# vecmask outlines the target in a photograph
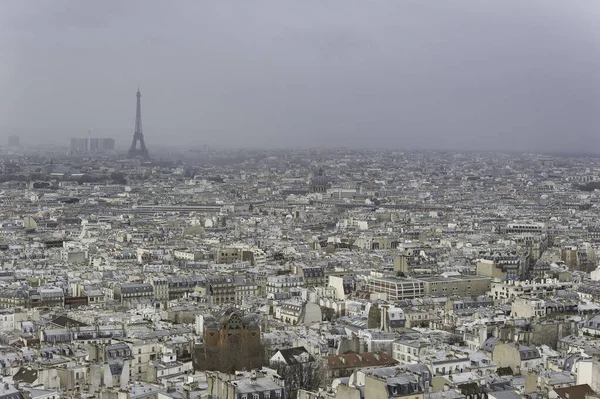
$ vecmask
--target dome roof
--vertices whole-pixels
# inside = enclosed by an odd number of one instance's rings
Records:
[[[311,180],[311,184],[314,185],[327,185],[329,182],[328,178],[325,176],[314,176]]]
[[[311,179],[311,185],[316,186],[326,186],[329,184],[329,180],[327,176],[325,174],[322,168],[320,168],[313,176]]]

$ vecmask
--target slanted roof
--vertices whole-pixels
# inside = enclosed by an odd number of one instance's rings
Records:
[[[496,345],[500,340],[498,338],[494,337],[490,337],[483,343],[482,348],[482,350],[488,352],[493,352],[494,349]]]
[[[521,345],[519,345],[518,348],[520,356],[520,358],[522,361],[540,358],[541,357],[539,352],[537,348],[533,347],[529,347]]]
[[[108,364],[112,375],[121,375],[123,370],[123,362],[118,360],[114,361],[110,361]]]
[[[324,357],[327,363],[328,369],[349,369],[366,367],[389,366],[399,363],[386,353],[384,352],[365,352],[363,353],[350,353],[339,355],[328,356]]]
[[[14,382],[21,382],[25,383],[32,384],[38,379],[38,371],[33,369],[30,369],[26,367],[21,367],[18,371],[13,377]]]
[[[65,316],[58,316],[58,317],[52,320],[51,323],[57,325],[57,326],[66,327],[68,326],[73,327],[84,327],[89,325],[84,323],[83,323]]]
[[[287,365],[301,364],[298,357],[303,354],[309,354],[305,347],[301,346],[302,347],[297,347],[279,350],[279,352],[284,358]]]
[[[565,399],[585,399],[586,395],[594,393],[591,387],[587,384],[583,384],[579,385],[576,385],[565,388],[555,388],[554,390],[560,398]]]
[[[521,399],[521,395],[517,394],[517,392],[513,389],[510,389],[506,390],[489,392],[487,396],[492,396],[497,399]]]

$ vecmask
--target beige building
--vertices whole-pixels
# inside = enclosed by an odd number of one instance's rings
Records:
[[[436,312],[430,311],[428,312],[420,310],[414,310],[408,309],[404,311],[405,321],[405,328],[422,327],[429,327],[431,322],[440,319],[440,318]]]
[[[424,399],[424,390],[416,376],[406,373],[401,373],[391,376],[384,376],[374,373],[368,373],[365,377],[364,398],[389,398]]]
[[[501,267],[495,262],[492,260],[482,259],[477,262],[476,269],[476,275],[481,276],[488,277],[492,279],[498,279],[502,281],[506,279],[507,273],[503,271]]]
[[[242,281],[235,281],[235,305],[242,305],[244,300],[253,297],[257,297],[259,294],[259,285],[249,280]]]
[[[243,252],[244,254],[244,249],[241,247],[223,247],[218,250],[217,255],[217,263],[223,264],[229,264],[243,261],[244,259]]]
[[[254,266],[260,266],[266,264],[266,255],[263,250],[240,245],[241,246],[229,246],[220,248],[217,252],[217,263],[222,264],[230,264],[240,262],[248,262]]]
[[[174,250],[173,255],[175,259],[180,260],[193,261],[198,260],[203,258],[203,254],[202,253],[187,249],[176,249],[178,250]]]
[[[515,317],[522,318],[533,318],[544,317],[546,314],[546,304],[544,300],[538,299],[534,297],[519,297],[515,298],[511,306],[511,315]]]
[[[146,380],[147,379],[149,362],[157,360],[160,355],[160,345],[156,342],[149,340],[135,340],[127,344],[131,347],[131,354],[132,358],[131,363],[131,376],[133,380],[139,380],[137,379]]]
[[[402,364],[413,363],[419,363],[419,357],[426,355],[429,346],[427,343],[417,340],[396,340],[393,344],[393,358]]]
[[[206,285],[206,290],[205,294],[210,304],[218,304],[235,303],[236,289],[235,280],[230,277],[216,277],[207,280]]]
[[[293,271],[295,275],[298,275],[303,277],[305,287],[321,287],[326,285],[327,279],[325,275],[324,267],[318,267],[294,266]]]
[[[322,316],[321,309],[319,305],[309,302],[293,302],[284,302],[275,307],[275,318],[291,325],[306,323],[305,324],[322,321]]]
[[[302,276],[292,275],[281,275],[277,276],[268,276],[266,283],[266,294],[274,294],[284,292],[289,292],[292,288],[304,286],[304,279]]]
[[[544,279],[540,282],[532,281],[514,281],[510,280],[499,283],[491,283],[491,289],[490,289],[492,298],[496,300],[501,299],[510,299],[528,295],[541,297],[554,296],[558,290],[572,290],[575,284],[571,281],[562,282],[556,279]]]
[[[152,288],[153,286],[154,298],[158,301],[165,301],[169,300],[169,283],[167,278],[154,278],[151,282]]]
[[[483,295],[489,291],[491,282],[491,278],[483,276],[463,275],[452,273],[444,273],[439,276],[427,277],[420,277],[415,279],[422,282],[425,295],[430,296],[447,296],[456,295],[473,297]]]
[[[543,364],[543,360],[538,350],[534,347],[525,346],[514,343],[510,343],[498,342],[494,347],[492,354],[492,360],[496,363],[498,368],[505,367],[510,367],[514,373],[519,374]]]
[[[349,294],[353,292],[355,288],[355,283],[354,276],[346,276],[328,275],[328,286],[335,288],[335,294],[336,299],[343,301],[347,299]]]
[[[588,384],[591,388],[597,392],[600,390],[600,362],[596,359],[581,359],[577,364],[577,372],[576,370],[577,379],[576,381],[578,385],[584,384]]]
[[[57,367],[57,372],[59,379],[61,388],[65,390],[74,390],[80,387],[84,387],[87,382],[88,378],[88,367],[84,364],[79,365],[70,366],[62,367]]]
[[[135,301],[152,300],[154,297],[154,289],[151,284],[143,283],[124,283],[122,284],[115,284],[113,291],[114,299],[123,303]]]
[[[416,279],[411,279],[391,277],[374,277],[369,279],[368,284],[368,290],[374,293],[386,294],[387,300],[392,301],[419,298],[425,296],[423,281]]]

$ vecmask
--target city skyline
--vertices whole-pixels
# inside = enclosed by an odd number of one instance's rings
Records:
[[[600,78],[600,3],[596,0],[504,0],[488,1],[380,0],[128,1],[6,0],[0,4],[0,399],[532,399],[600,399]]]

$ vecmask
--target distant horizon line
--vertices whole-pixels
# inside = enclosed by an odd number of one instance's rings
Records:
[[[398,152],[421,153],[452,153],[459,154],[463,153],[474,154],[499,154],[522,155],[529,154],[533,155],[563,157],[600,157],[600,152],[580,151],[574,150],[550,151],[526,149],[521,150],[499,149],[447,149],[430,147],[394,148],[387,147],[383,148],[374,147],[352,146],[330,146],[326,145],[318,146],[304,146],[298,145],[283,147],[247,146],[232,146],[209,144],[196,144],[186,147],[161,144],[156,144],[148,148],[150,152],[153,146],[155,150],[162,151],[183,151],[185,152],[203,150],[207,147],[211,150],[215,151],[262,151],[266,152],[289,151],[350,151],[383,152],[387,153]],[[69,144],[58,144],[49,142],[47,143],[39,143],[31,145],[25,144],[20,145],[20,149],[53,148],[69,151]],[[128,147],[120,147],[114,150],[115,153],[127,153]],[[15,147],[5,144],[0,144],[0,148],[10,149]],[[99,137],[93,137],[94,138],[104,138],[115,139],[111,137]]]

